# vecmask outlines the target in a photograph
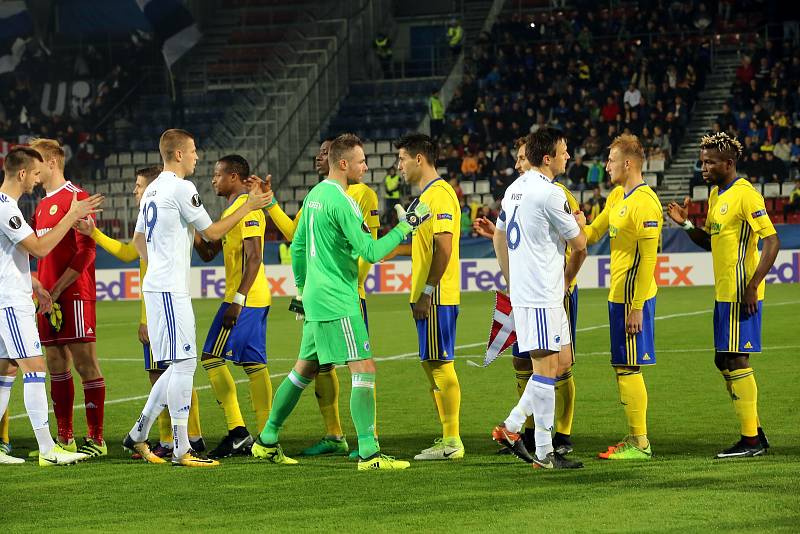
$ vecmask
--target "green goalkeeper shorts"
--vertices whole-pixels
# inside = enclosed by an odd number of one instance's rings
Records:
[[[361,314],[330,321],[304,321],[302,341],[298,358],[302,360],[318,361],[321,366],[330,363],[341,365],[351,361],[363,360],[372,358],[371,349],[365,324]]]

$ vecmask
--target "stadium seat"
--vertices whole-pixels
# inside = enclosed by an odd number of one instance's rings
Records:
[[[709,192],[708,190],[708,186],[704,185],[693,186],[692,193],[692,200],[694,201],[707,200]]]
[[[118,163],[121,165],[128,165],[132,163],[132,159],[131,154],[130,152],[122,152],[118,154]]]
[[[291,187],[303,186],[304,184],[304,176],[302,175],[290,175],[287,181],[287,185]]]
[[[138,166],[141,165],[145,165],[147,162],[147,154],[143,152],[134,152],[132,156],[132,163]]]
[[[467,196],[468,195],[472,195],[475,191],[475,183],[469,180],[464,180],[460,185],[463,195]]]
[[[475,182],[475,193],[482,194],[486,194],[490,192],[490,182],[487,180],[479,180]]]
[[[646,184],[652,188],[656,189],[657,185],[657,182],[658,178],[657,174],[653,173],[646,173],[642,176]]]
[[[648,160],[647,164],[647,172],[654,172],[656,173],[665,171],[665,161],[662,159],[654,159],[652,160]]]
[[[292,216],[296,214],[299,209],[300,203],[296,201],[287,201],[284,206],[284,210],[288,215]]]
[[[764,198],[776,198],[781,196],[781,185],[777,183],[768,183],[763,185],[763,194]]]

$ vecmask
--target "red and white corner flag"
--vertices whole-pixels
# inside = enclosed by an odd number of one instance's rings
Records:
[[[516,337],[512,307],[509,296],[496,290],[496,303],[493,315],[493,321],[487,346],[486,355],[482,366],[486,367],[496,359],[496,358],[516,341]]]

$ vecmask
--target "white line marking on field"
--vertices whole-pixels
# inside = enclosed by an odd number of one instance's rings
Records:
[[[712,309],[658,316],[654,320],[661,320],[713,313]],[[375,361],[395,361],[418,356],[419,352],[415,351],[396,355],[383,357],[375,357]],[[138,396],[107,400],[105,406],[119,404],[147,399],[149,395],[140,395]],[[713,348],[682,349],[664,350],[659,352],[691,352],[712,351]],[[577,332],[589,331],[608,327],[608,324],[601,324],[577,329]],[[456,350],[486,345],[486,341],[455,346]],[[798,304],[794,300],[784,302],[763,304],[770,307]],[[790,345],[786,346],[770,347],[765,350],[774,350],[796,348],[800,346]],[[8,419],[16,419],[28,417],[26,413],[13,415]],[[271,378],[288,376],[288,372],[271,374]],[[607,352],[595,352],[591,353],[581,353],[587,355],[597,355],[610,354]],[[211,389],[210,385],[196,387],[197,391]],[[75,404],[73,409],[85,408],[85,404]],[[482,367],[471,360],[467,359],[467,364]],[[236,384],[244,383],[249,380],[244,379],[235,381]],[[120,362],[127,359],[115,359]],[[140,358],[134,361],[142,361]],[[53,413],[52,408],[49,413]]]

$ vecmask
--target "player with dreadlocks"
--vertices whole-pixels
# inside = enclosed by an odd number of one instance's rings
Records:
[[[763,197],[746,178],[736,176],[736,162],[743,154],[742,145],[734,138],[722,132],[702,137],[700,157],[703,177],[712,187],[709,197],[707,219],[703,228],[696,228],[688,218],[688,197],[682,205],[672,202],[667,207],[670,218],[685,229],[693,241],[701,247],[712,252],[715,283],[714,332],[715,348],[715,364],[722,374],[741,426],[741,439],[733,446],[717,454],[716,458],[739,458],[763,455],[769,446],[759,420],[757,406],[757,387],[753,370],[750,365],[749,354],[761,352],[761,324],[765,284],[764,279],[775,261],[780,245],[776,231],[767,213]],[[759,238],[763,241],[762,253],[758,251]]]

